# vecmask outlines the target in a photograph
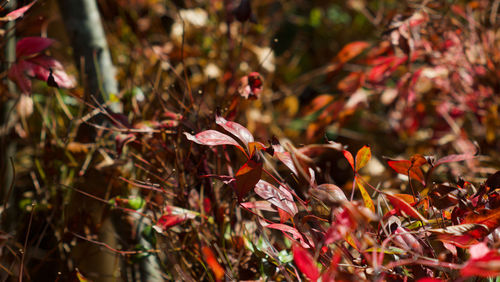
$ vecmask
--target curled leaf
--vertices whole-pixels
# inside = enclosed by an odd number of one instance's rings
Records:
[[[285,189],[284,187],[280,186],[279,189],[264,180],[260,180],[256,185],[254,191],[258,195],[272,204],[286,212],[292,216],[294,216],[298,211],[297,207],[290,192]]]
[[[216,118],[216,123],[222,127],[227,131],[239,139],[247,146],[250,142],[254,142],[254,138],[253,136],[248,129],[241,125],[235,122],[229,121],[228,121],[224,118],[221,116],[217,115]]]

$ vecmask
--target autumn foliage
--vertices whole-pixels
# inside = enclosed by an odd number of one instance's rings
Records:
[[[125,108],[117,114],[84,92],[73,64],[57,40],[38,36],[23,36],[17,40],[15,61],[2,74],[17,85],[17,92],[2,95],[3,101],[16,101],[14,122],[5,122],[2,139],[17,143],[17,153],[10,163],[16,173],[3,201],[0,252],[3,277],[37,280],[45,269],[58,269],[49,277],[63,280],[98,281],[101,277],[78,256],[82,243],[117,256],[117,276],[126,282],[152,262],[164,280],[215,281],[237,280],[384,281],[462,281],[469,277],[500,278],[500,121],[499,116],[500,66],[498,1],[419,2],[403,5],[389,4],[385,13],[379,4],[349,1],[344,5],[289,4],[298,10],[274,14],[276,7],[264,1],[207,1],[199,7],[169,3],[167,10],[157,1],[106,1],[100,3],[123,91],[110,95]],[[306,67],[316,60],[313,53],[300,59],[286,49],[305,42],[282,46],[265,32],[267,26],[279,38],[293,37],[296,41],[328,24],[337,8],[349,15],[366,18],[376,37],[369,38],[352,37],[332,51],[317,47],[328,56],[312,69]],[[34,2],[1,17],[0,21],[16,21],[40,4]],[[112,220],[115,240],[104,241],[108,220]],[[308,9],[307,17],[286,15]],[[276,20],[293,30],[283,30]]]

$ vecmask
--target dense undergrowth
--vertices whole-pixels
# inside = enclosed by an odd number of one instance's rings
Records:
[[[4,171],[14,171],[12,183],[2,183],[1,273],[4,280],[94,280],[252,280],[387,280],[456,281],[500,276],[500,189],[500,123],[499,116],[500,39],[497,1],[413,2],[404,5],[388,1],[373,3],[350,1],[343,5],[314,2],[244,1],[239,6],[227,1],[188,1],[181,3],[154,1],[106,1],[99,2],[122,92],[111,94],[111,103],[122,103],[123,113],[115,113],[89,96],[69,73],[78,73],[68,56],[63,33],[56,30],[57,19],[45,19],[57,42],[41,36],[30,10],[18,24],[17,57],[2,75],[17,83],[17,92],[8,92],[6,82],[2,86],[2,103],[15,102],[14,110],[9,111],[1,132],[3,146],[15,149],[15,158],[5,160]],[[40,1],[31,10],[45,16],[36,6],[48,5]]]

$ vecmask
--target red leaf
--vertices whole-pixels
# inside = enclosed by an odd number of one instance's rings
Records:
[[[27,78],[24,71],[25,67],[24,64],[26,63],[23,61],[19,62],[19,63],[12,65],[10,69],[9,70],[8,75],[9,79],[10,79],[15,82],[22,92],[23,93],[30,93],[32,84],[30,79]]]
[[[27,5],[13,11],[9,13],[4,17],[0,18],[1,21],[12,21],[18,19],[18,18],[23,16],[25,12],[31,8],[36,2],[37,1],[33,1],[33,2]]]
[[[351,93],[355,91],[363,84],[364,80],[364,73],[362,72],[353,72],[348,75],[348,76],[344,78],[337,84],[337,88],[341,91],[345,93]]]
[[[245,151],[236,140],[229,136],[218,131],[214,130],[207,130],[199,133],[194,136],[186,132],[184,132],[187,139],[196,143],[203,145],[213,146],[222,145],[232,145],[238,147],[246,155],[247,155]]]
[[[62,88],[71,88],[75,87],[76,83],[74,79],[67,74],[63,69],[61,63],[54,59],[45,55],[40,55],[29,59],[29,63],[33,63],[33,70],[36,78],[44,81],[48,80],[51,68],[53,71],[53,77],[58,86]]]
[[[390,194],[386,194],[386,196],[393,206],[398,212],[403,212],[407,215],[415,219],[422,220],[423,222],[427,222],[427,219],[426,219],[415,209],[409,204],[405,201],[401,199],[396,196]]]
[[[278,211],[280,219],[280,223],[285,223],[288,219],[292,217],[293,216],[289,213],[280,208],[278,208]]]
[[[360,170],[362,168],[367,164],[371,157],[371,152],[370,147],[366,146],[364,146],[357,152],[356,157],[356,169],[355,167],[356,172]]]
[[[19,58],[26,56],[32,55],[40,52],[46,49],[52,44],[53,44],[54,40],[48,38],[40,37],[25,37],[18,41],[16,45],[16,57]]]
[[[222,267],[218,262],[213,252],[209,247],[205,246],[203,247],[202,248],[202,252],[205,260],[209,266],[212,270],[217,281],[221,281],[224,276],[225,272],[225,271]]]
[[[500,226],[500,208],[497,208],[492,210],[484,208],[482,209],[471,212],[464,218],[463,223],[469,223],[482,224],[488,227],[489,230],[492,231],[498,227]]]
[[[235,176],[236,190],[238,195],[238,199],[241,200],[249,191],[253,189],[260,179],[262,172],[263,162],[257,161],[250,159],[239,169]]]
[[[235,122],[229,121],[222,117],[217,115],[216,118],[216,123],[222,127],[227,131],[239,139],[246,145],[248,146],[248,143],[253,142],[254,142],[254,138],[253,136],[248,129],[241,125]]]
[[[367,48],[370,46],[367,42],[360,41],[356,41],[358,42],[353,42],[348,44],[344,46],[340,52],[338,53],[336,58],[339,62],[343,64],[357,56],[361,53]]]
[[[462,160],[467,160],[475,158],[475,156],[471,154],[452,154],[454,155],[449,155],[439,159],[440,160],[437,160],[434,166],[438,166],[444,163],[455,162],[464,161]]]
[[[352,155],[349,151],[345,150],[343,150],[344,157],[345,157],[351,166],[353,170],[354,171],[355,171],[354,160],[354,159]]]
[[[260,180],[256,185],[254,190],[256,194],[289,214],[293,217],[298,211],[296,205],[294,202],[293,197],[290,192],[285,189],[284,187],[280,186],[279,189],[264,180]]]
[[[156,225],[162,229],[162,230],[166,230],[173,226],[174,226],[186,220],[187,218],[184,216],[175,215],[171,214],[165,214],[167,215],[162,215],[158,220]]]
[[[481,239],[489,233],[487,226],[480,224],[459,224],[461,225],[448,226],[450,227],[435,229],[430,229],[429,231],[437,236],[438,239],[444,242],[450,243],[462,248],[465,248],[475,244],[479,243],[478,239]]]
[[[472,276],[486,277],[491,277],[500,276],[500,254],[496,250],[492,250],[480,258],[470,259],[463,267],[460,272],[461,275],[465,277]]]
[[[313,281],[317,281],[319,277],[319,271],[315,264],[311,255],[303,248],[297,245],[293,245],[293,255],[295,263],[301,272],[308,278]]]
[[[422,183],[423,184],[425,184],[424,175],[420,167],[412,166],[412,165],[411,161],[407,160],[388,160],[388,165],[398,173],[405,175],[408,175],[408,171],[411,166],[410,174],[410,178],[414,179]]]

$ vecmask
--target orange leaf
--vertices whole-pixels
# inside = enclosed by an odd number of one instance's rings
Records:
[[[490,232],[497,228],[500,224],[500,208],[497,208],[492,210],[484,208],[477,211],[471,212],[467,215],[463,221],[464,224],[467,223],[482,224],[486,226],[487,226],[490,231]]]
[[[414,179],[422,183],[423,184],[425,184],[424,177],[424,175],[420,167],[412,167],[412,165],[411,161],[407,160],[388,160],[388,165],[398,173],[405,175],[408,175],[408,170],[410,174],[410,178]]]
[[[371,157],[371,151],[370,147],[366,146],[364,146],[357,152],[356,157],[356,172],[360,170],[362,168],[367,164]]]
[[[203,255],[205,260],[213,272],[217,281],[221,281],[224,276],[225,271],[222,267],[217,261],[213,252],[209,247],[204,246],[202,249]]]
[[[348,44],[344,46],[340,52],[337,55],[336,59],[341,63],[345,63],[350,60],[357,56],[361,53],[367,48],[370,46],[367,42],[360,41],[356,41],[358,42],[353,42]]]

